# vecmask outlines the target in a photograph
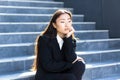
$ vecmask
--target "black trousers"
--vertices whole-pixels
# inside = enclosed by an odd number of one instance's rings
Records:
[[[72,69],[66,71],[62,73],[58,73],[54,74],[53,72],[53,74],[47,75],[45,80],[82,80],[82,77],[84,73],[85,69],[85,64],[83,62],[79,61],[78,61],[75,63],[74,64],[72,68]]]

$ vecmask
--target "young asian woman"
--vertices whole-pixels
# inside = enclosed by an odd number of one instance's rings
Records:
[[[76,40],[74,36],[74,31],[75,31],[72,25],[72,15],[70,11],[64,9],[60,9],[56,11],[51,18],[51,19],[48,25],[44,31],[41,35],[37,37],[36,41],[37,43],[35,47],[35,53],[36,57],[34,61],[33,68],[36,71],[35,80],[82,80],[82,77],[84,73],[85,69],[85,64],[83,58],[77,56],[75,52],[76,44]]]

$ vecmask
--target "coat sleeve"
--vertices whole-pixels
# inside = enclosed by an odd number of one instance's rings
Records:
[[[40,37],[38,41],[38,49],[39,47],[38,52],[39,56],[37,56],[41,59],[39,59],[40,61],[40,65],[42,65],[45,70],[49,72],[61,72],[65,70],[70,69],[72,67],[72,63],[63,61],[59,61],[59,62],[54,60],[52,57],[52,51],[51,51],[49,46],[48,45],[47,40],[46,42],[46,38],[42,37]]]
[[[67,38],[64,38],[64,45],[63,43],[64,48],[63,53],[65,56],[66,61],[71,62],[73,62],[77,57],[77,56],[75,52],[76,44],[76,40],[75,39],[71,39],[73,38],[71,37]]]

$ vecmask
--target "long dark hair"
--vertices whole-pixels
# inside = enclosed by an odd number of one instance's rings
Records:
[[[56,37],[57,33],[57,30],[54,28],[53,23],[56,23],[57,18],[61,15],[64,14],[68,14],[70,17],[72,21],[72,13],[69,11],[64,9],[60,9],[56,11],[51,18],[51,19],[49,23],[45,29],[42,33],[42,34],[37,37],[36,42],[35,49],[35,53],[36,59],[35,57],[33,65],[32,70],[35,71],[39,68],[37,68],[38,60],[38,43],[37,45],[38,41],[38,40],[41,35],[45,35],[51,38],[54,37]],[[74,38],[74,34],[72,34],[72,38]]]

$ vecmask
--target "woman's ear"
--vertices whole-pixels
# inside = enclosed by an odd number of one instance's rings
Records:
[[[56,28],[56,24],[54,23],[52,23],[53,27]]]

